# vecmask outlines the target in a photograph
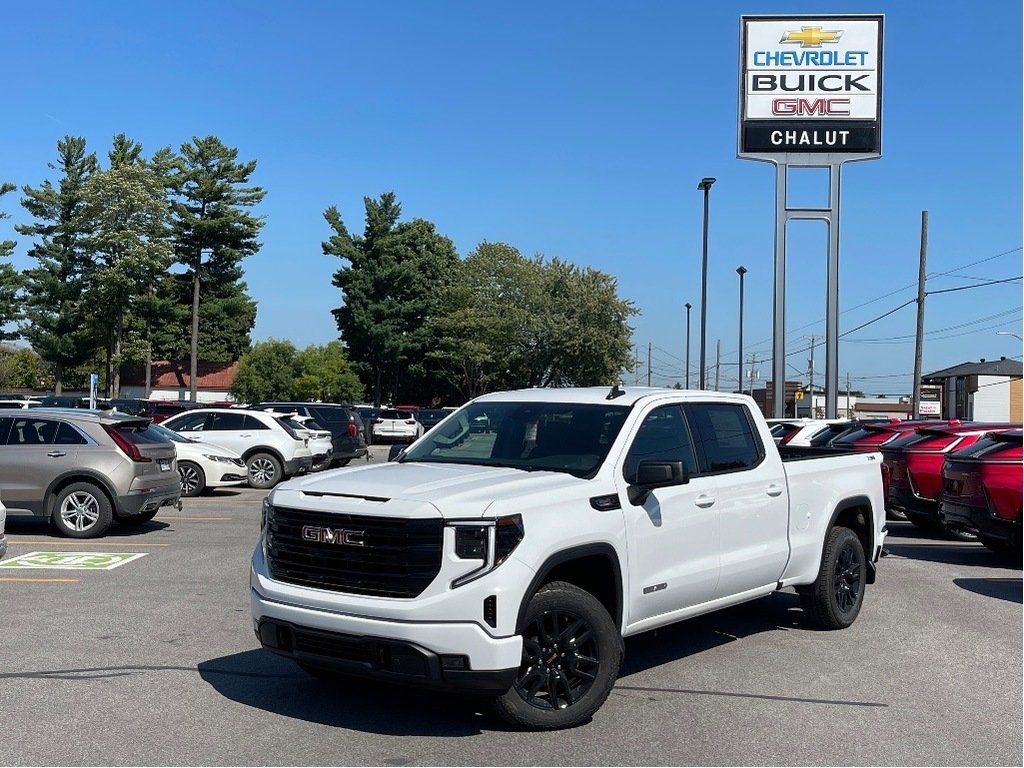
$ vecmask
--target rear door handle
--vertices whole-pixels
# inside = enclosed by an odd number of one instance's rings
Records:
[[[777,497],[781,495],[783,491],[783,488],[777,485],[773,484],[768,487],[766,492],[768,496],[773,497]]]
[[[716,501],[715,497],[707,495],[702,495],[697,497],[695,501],[695,505],[702,508],[708,508],[714,505]]]
[[[239,437],[244,438],[251,438],[253,434],[249,433],[243,433],[239,435]]]
[[[47,457],[56,458],[67,456],[65,451],[59,451],[55,450],[47,453]]]

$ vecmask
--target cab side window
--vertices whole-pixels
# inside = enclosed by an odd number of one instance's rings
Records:
[[[746,408],[741,404],[718,403],[689,403],[685,407],[687,419],[693,430],[694,440],[701,473],[710,474],[745,470],[757,466],[764,459],[765,453],[759,438],[754,432]]]
[[[698,465],[696,460],[693,442],[681,409],[678,405],[658,407],[644,419],[627,455],[624,465],[623,474],[626,481],[631,483],[635,481],[637,469],[641,460],[683,461],[690,474],[696,474]]]

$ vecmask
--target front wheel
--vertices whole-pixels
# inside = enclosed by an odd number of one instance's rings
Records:
[[[861,608],[866,581],[866,563],[863,547],[859,538],[852,530],[844,527],[834,527],[828,534],[819,574],[814,584],[807,587],[800,593],[801,605],[810,622],[821,629],[832,630],[846,628],[854,622]]]
[[[529,730],[549,730],[573,727],[587,722],[608,697],[616,680],[622,660],[623,648],[620,634],[607,610],[593,595],[570,583],[551,582],[540,589],[529,602],[522,631],[523,645],[521,665],[512,688],[494,701],[497,714],[506,721]]]
[[[194,497],[199,495],[205,490],[206,484],[206,479],[205,474],[201,467],[193,462],[185,461],[178,461],[178,469],[181,493],[182,497]]]

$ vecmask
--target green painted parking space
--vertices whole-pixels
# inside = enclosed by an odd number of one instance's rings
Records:
[[[44,569],[69,570],[111,570],[143,557],[146,553],[112,553],[90,552],[32,552],[0,562],[0,568],[7,569],[35,570]]]

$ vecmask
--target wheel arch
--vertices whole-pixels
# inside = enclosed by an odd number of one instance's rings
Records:
[[[855,495],[842,500],[836,505],[827,528],[822,546],[822,559],[829,531],[838,526],[849,528],[857,535],[861,542],[864,552],[866,564],[866,580],[868,584],[874,583],[876,578],[876,563],[874,557],[874,522],[873,510],[870,498],[865,495]]]
[[[261,453],[266,453],[272,455],[281,465],[283,471],[286,462],[281,453],[275,448],[263,445],[251,448],[242,453],[242,459],[247,463],[252,456]]]
[[[616,626],[621,631],[623,616],[623,595],[621,568],[616,551],[610,543],[595,543],[570,548],[550,555],[537,571],[524,594],[518,610],[516,625],[517,631],[522,630],[529,602],[532,597],[543,585],[553,581],[569,582],[594,595],[608,612]]]
[[[58,475],[49,485],[44,496],[44,509],[45,515],[48,519],[53,515],[57,496],[68,486],[77,482],[85,482],[97,486],[105,495],[111,505],[111,509],[115,516],[122,512],[117,501],[118,497],[116,492],[108,478],[97,472],[86,469],[78,469]]]

